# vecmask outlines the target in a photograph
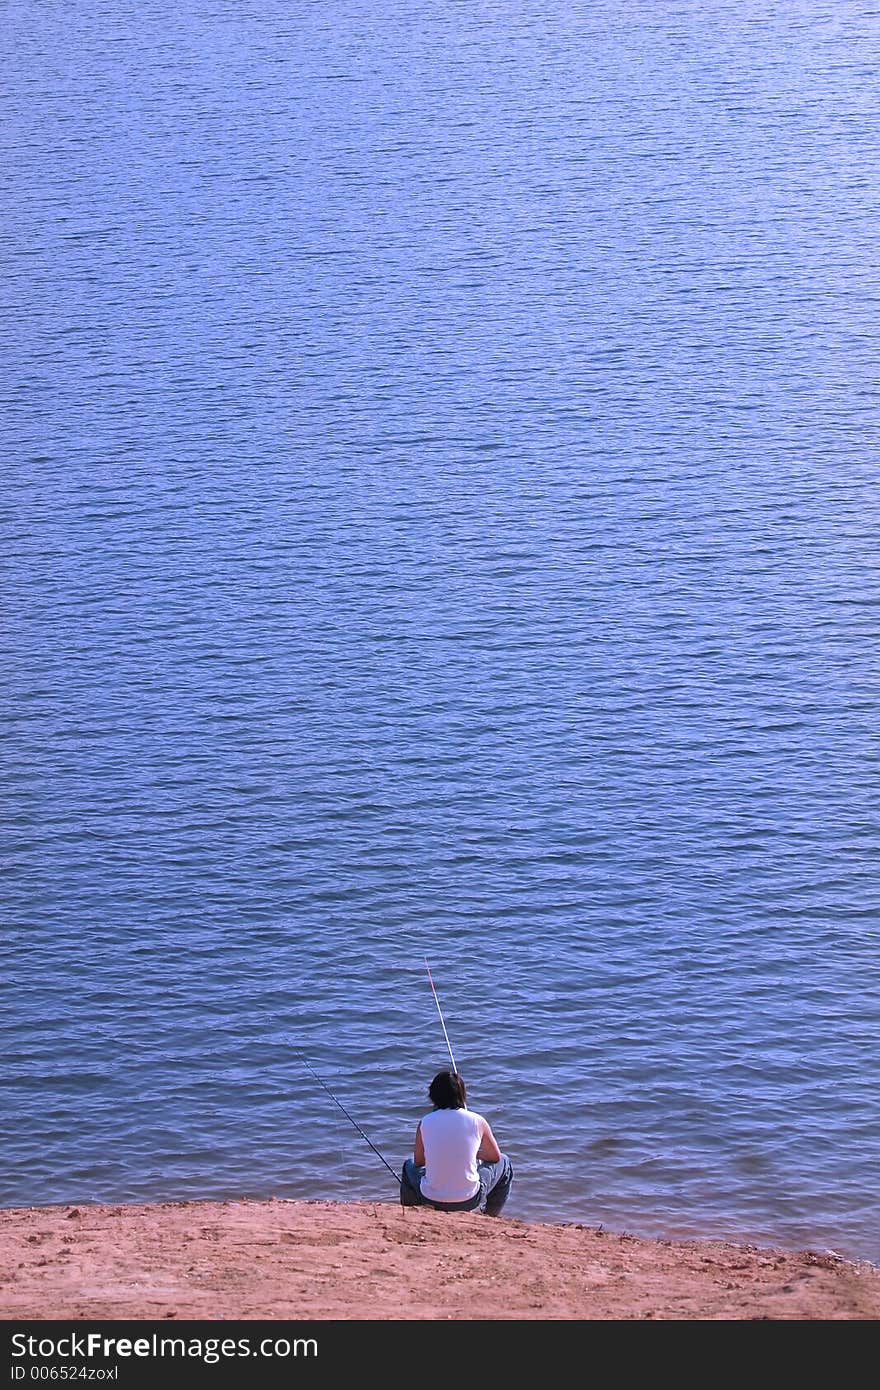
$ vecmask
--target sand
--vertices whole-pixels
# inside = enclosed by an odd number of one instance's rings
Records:
[[[0,1211],[0,1315],[5,1319],[267,1319],[271,1320],[504,1319],[872,1319],[880,1316],[880,1269],[821,1251],[785,1251],[719,1241],[658,1241],[576,1225],[544,1225],[467,1213],[443,1214],[424,1208],[405,1210],[394,1204],[275,1201],[183,1201],[149,1205],[51,1207]]]

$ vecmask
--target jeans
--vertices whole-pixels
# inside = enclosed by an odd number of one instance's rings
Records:
[[[479,1161],[477,1166],[481,1189],[472,1198],[462,1203],[446,1203],[434,1202],[421,1194],[421,1181],[425,1173],[425,1167],[417,1167],[412,1159],[407,1159],[403,1166],[400,1187],[400,1201],[403,1206],[427,1205],[442,1211],[467,1211],[479,1209],[489,1216],[499,1215],[508,1197],[513,1177],[513,1167],[508,1157],[503,1152],[498,1162]]]

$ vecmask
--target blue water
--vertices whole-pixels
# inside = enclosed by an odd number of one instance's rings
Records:
[[[459,1066],[518,1172],[509,1214],[647,1232],[817,1246],[879,1261],[880,508],[878,12],[868,3],[667,3],[309,4],[291,0],[181,0],[180,4],[8,0],[3,5],[0,411],[3,423],[3,971],[0,1202],[7,1205],[230,1195],[396,1199],[390,1176],[297,1057],[304,1055],[396,1168],[409,1149],[429,1078],[448,1056],[423,965],[429,958]]]

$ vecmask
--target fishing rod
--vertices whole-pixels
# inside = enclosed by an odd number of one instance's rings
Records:
[[[437,993],[428,963],[427,958],[425,958],[425,964],[428,976],[447,1046],[452,1064],[453,1072],[457,1074],[458,1070],[453,1053]]]
[[[395,1171],[334,1093],[330,1089],[299,1050],[295,1049],[296,1054],[303,1065],[338,1107],[390,1173],[399,1187],[400,1175]],[[452,1064],[453,1072],[457,1073],[458,1071],[442,1012],[436,989],[427,959],[425,957],[425,965]]]
[[[400,1177],[364,1132],[348,1111],[304,1057],[297,1051],[297,1055],[302,1063],[315,1079],[327,1093],[392,1175],[398,1188],[400,1183]]]

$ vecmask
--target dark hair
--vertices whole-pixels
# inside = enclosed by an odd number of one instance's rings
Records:
[[[440,1072],[435,1076],[430,1084],[428,1091],[429,1097],[436,1109],[453,1109],[466,1108],[467,1102],[466,1086],[463,1077],[458,1073],[447,1069]]]

